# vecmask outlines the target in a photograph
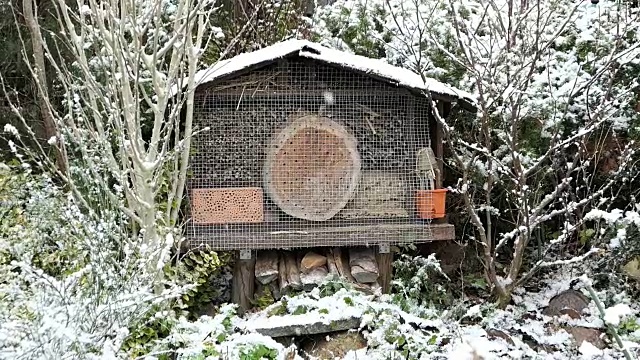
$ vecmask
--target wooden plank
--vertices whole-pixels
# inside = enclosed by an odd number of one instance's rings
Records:
[[[349,265],[349,260],[346,252],[343,253],[340,248],[333,248],[332,251],[336,265],[336,266],[341,277],[345,278],[349,282],[355,283],[355,280],[351,274],[351,271]]]
[[[286,263],[287,275],[287,282],[289,287],[296,290],[301,288],[302,284],[300,278],[300,273],[297,258],[295,253],[291,252],[286,252],[284,259]]]
[[[241,259],[238,253],[236,261],[234,265],[234,270],[232,282],[232,301],[238,305],[238,313],[241,314],[251,308],[251,302],[253,299],[255,287],[255,278],[254,274],[255,268],[255,257],[253,256],[249,259]]]
[[[284,252],[280,254],[279,263],[279,291],[281,295],[287,294],[290,288],[289,280],[288,279],[288,274],[286,257],[291,256],[289,252]]]
[[[392,245],[397,244],[422,243],[434,241],[455,239],[455,230],[452,224],[398,223],[393,224],[377,223],[363,225],[331,226],[319,226],[315,225],[283,227],[279,230],[275,230],[272,224],[232,227],[226,230],[212,226],[206,226],[188,225],[186,246],[190,249],[195,249],[207,246],[213,250],[270,249],[284,249],[314,247],[370,246],[382,244]]]
[[[336,265],[336,263],[332,249],[328,249],[326,256],[327,260],[327,266],[329,274],[333,279],[339,279],[340,277],[340,273]]]

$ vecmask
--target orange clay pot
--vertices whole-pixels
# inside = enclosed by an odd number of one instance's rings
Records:
[[[447,189],[435,189],[433,190],[417,190],[415,196],[417,214],[419,218],[426,219],[443,218],[445,215],[445,204]]]

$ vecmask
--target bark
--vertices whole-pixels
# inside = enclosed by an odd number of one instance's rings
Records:
[[[56,164],[59,171],[65,174],[67,168],[66,159],[64,155],[63,144],[57,132],[57,128],[50,106],[49,97],[47,87],[47,80],[45,64],[44,47],[45,46],[38,21],[37,3],[32,0],[23,0],[23,12],[25,20],[31,39],[34,62],[32,69],[36,82],[38,104],[44,125],[46,140],[56,137],[56,142],[54,147]]]

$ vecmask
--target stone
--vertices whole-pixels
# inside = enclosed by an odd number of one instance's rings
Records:
[[[256,279],[260,284],[265,285],[270,283],[278,278],[279,271],[278,266],[278,254],[274,251],[264,251],[258,253],[255,266],[255,275]]]
[[[376,282],[378,277],[378,273],[367,270],[360,266],[355,265],[351,267],[351,274],[357,282],[362,283],[372,283]]]
[[[247,329],[273,338],[306,335],[323,334],[360,328],[361,318],[357,317],[352,317],[334,320],[328,323],[321,321],[315,321],[307,316],[299,315],[301,319],[299,323],[291,324],[291,315],[287,315],[289,318],[285,321],[280,320],[281,316],[271,316],[266,323],[265,321],[260,322],[260,326],[249,326]],[[285,325],[279,325],[283,323],[288,323]]]
[[[549,316],[560,316],[564,313],[560,312],[564,309],[572,309],[580,315],[589,303],[589,299],[585,295],[578,291],[573,289],[564,291],[554,297],[549,301],[549,305],[543,310],[542,314]]]
[[[640,281],[640,257],[635,257],[625,264],[622,268],[622,272],[631,278],[637,281]]]
[[[304,256],[301,261],[300,271],[305,274],[316,268],[326,265],[327,261],[326,257],[321,255],[314,252],[307,252]]]
[[[574,344],[579,347],[585,340],[600,349],[608,347],[603,338],[603,333],[600,329],[577,326],[569,326],[564,328],[574,339]]]
[[[576,310],[571,308],[566,308],[559,311],[560,315],[566,315],[573,319],[577,319],[581,318],[581,314]]]
[[[369,248],[351,248],[349,251],[349,262],[351,274],[356,281],[362,283],[372,283],[377,281],[379,274],[377,263],[373,249]]]
[[[513,346],[515,344],[511,337],[506,333],[504,331],[492,328],[488,330],[487,331],[486,330],[488,339],[492,339],[499,338],[504,340],[509,344]]]
[[[313,269],[309,272],[300,274],[300,279],[302,284],[302,288],[306,291],[310,291],[311,290],[323,282],[327,278],[328,272],[327,268],[324,266],[320,266],[322,267],[317,267]]]

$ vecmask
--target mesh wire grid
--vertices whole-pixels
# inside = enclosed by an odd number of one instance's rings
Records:
[[[431,221],[417,216],[415,191],[433,189],[434,185],[429,176],[416,168],[416,156],[420,149],[431,147],[433,124],[427,100],[408,91],[361,74],[304,59],[295,58],[281,61],[227,80],[201,87],[196,94],[195,125],[198,129],[210,128],[195,137],[192,146],[188,187],[191,220],[186,227],[189,247],[206,246],[220,250],[261,249],[289,249],[305,247],[373,245],[429,241],[434,239]],[[431,202],[431,192],[425,192],[423,201]]]

